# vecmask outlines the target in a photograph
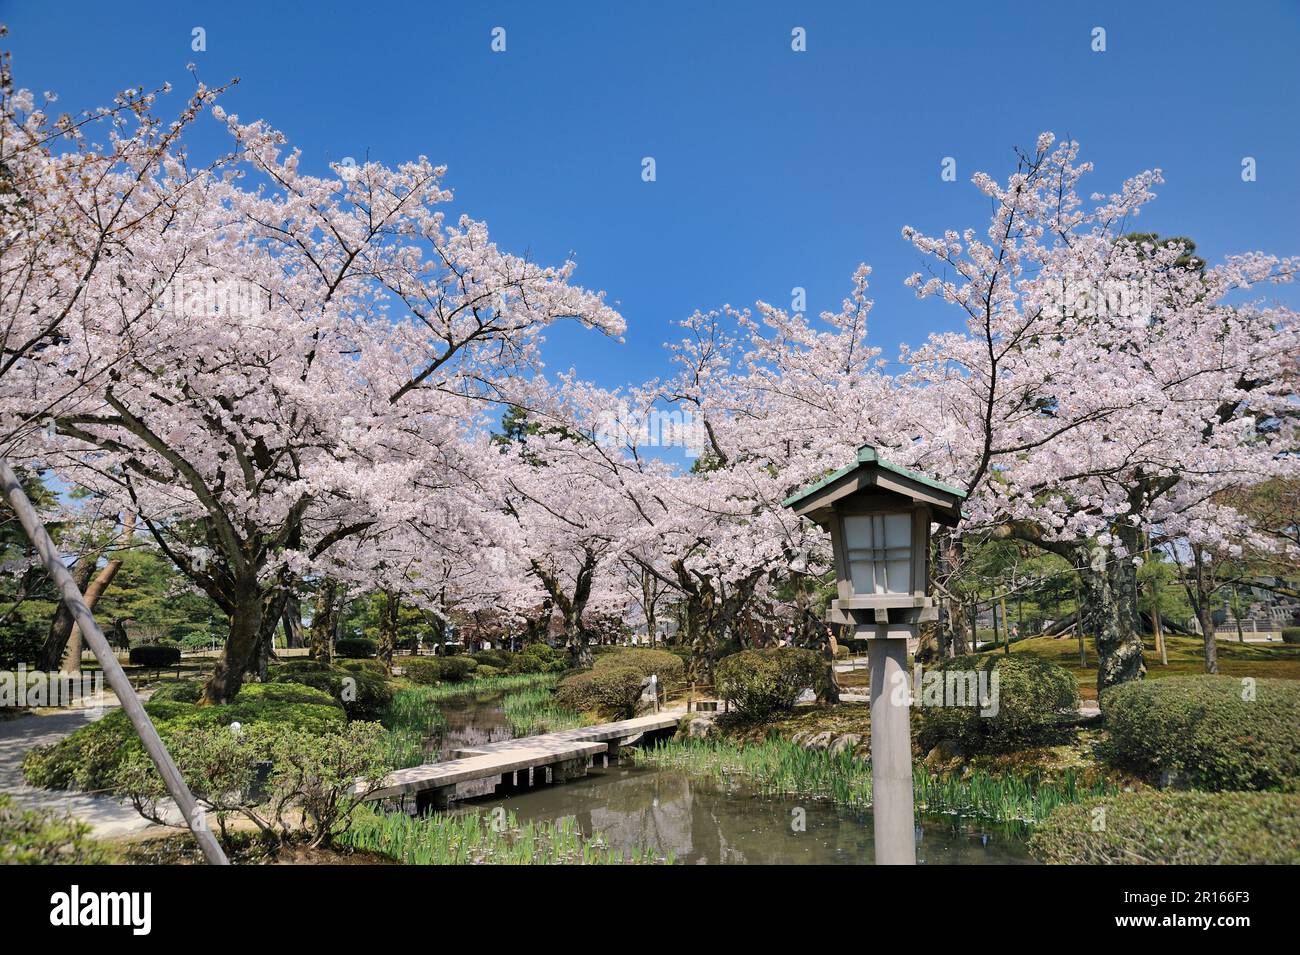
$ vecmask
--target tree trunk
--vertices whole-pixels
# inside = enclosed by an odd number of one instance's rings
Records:
[[[235,606],[230,621],[230,630],[224,650],[217,660],[213,673],[205,686],[199,705],[222,704],[232,702],[242,686],[244,675],[263,637],[264,603],[256,579],[237,583]]]
[[[286,599],[282,620],[285,637],[286,648],[300,648],[304,646],[304,635],[302,623],[301,606],[300,600],[297,594],[290,594]]]
[[[339,613],[339,586],[332,580],[326,579],[323,584],[312,622],[310,637],[310,656],[318,662],[327,665],[332,662],[332,643]]]
[[[40,670],[56,671],[64,661],[64,654],[75,623],[64,602],[60,600],[52,619],[49,634],[38,656],[37,665]],[[88,554],[79,560],[71,573],[78,589],[85,595],[94,571],[98,556]],[[78,664],[81,657],[78,653]]]
[[[392,591],[384,591],[383,596],[384,603],[379,617],[379,637],[377,649],[377,657],[391,670],[394,651],[398,636],[400,608],[400,595]]]
[[[87,608],[93,610],[99,600],[110,585],[123,563],[121,558],[115,557],[107,562],[84,592],[84,598]],[[74,624],[71,629],[63,659],[63,669],[70,672],[80,670],[83,644],[80,628]],[[135,522],[131,520],[128,524],[128,529]]]
[[[1204,655],[1207,674],[1218,674],[1217,647],[1215,628],[1209,603],[1208,594],[1198,605],[1197,610],[1198,622],[1202,629],[1204,642]]]
[[[1125,564],[1131,564],[1131,557],[1117,558],[1113,553],[1093,554],[1091,548],[1084,544],[1076,550],[1082,585],[1083,616],[1088,628],[1095,636],[1098,659],[1097,687],[1099,692],[1114,685],[1142,678],[1145,672],[1141,641],[1135,630],[1131,612],[1135,576]]]

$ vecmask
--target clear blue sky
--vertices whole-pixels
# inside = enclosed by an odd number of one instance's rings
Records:
[[[458,210],[487,221],[501,245],[551,263],[574,253],[580,283],[607,290],[630,323],[625,345],[574,328],[550,334],[546,362],[612,385],[660,373],[672,323],[699,308],[764,300],[788,304],[792,286],[805,286],[813,312],[838,304],[859,260],[873,265],[874,339],[889,356],[955,319],[941,303],[918,303],[901,283],[920,261],[898,234],[905,223],[929,231],[985,225],[988,209],[968,180],[980,168],[1005,179],[1015,145],[1031,146],[1042,129],[1078,139],[1097,168],[1088,189],[1111,191],[1127,174],[1160,165],[1168,180],[1141,229],[1193,236],[1209,259],[1250,249],[1300,255],[1300,2],[1153,4],[1130,2],[694,3],[206,3],[0,2],[19,85],[58,92],[69,110],[105,103],[118,88],[172,81],[179,93],[188,88],[187,61],[211,84],[242,77],[224,105],[245,119],[265,118],[302,148],[308,169],[350,156],[396,162],[422,153],[447,166]],[[1258,182],[1241,182],[1243,156],[1257,158]],[[944,156],[958,160],[958,182],[940,181]],[[807,53],[791,52],[791,29],[807,30]],[[640,180],[643,156],[657,159],[657,182]],[[491,29],[506,28],[507,52],[491,52]],[[1107,29],[1107,52],[1089,49],[1095,25]],[[206,28],[207,52],[190,51],[194,26]],[[1300,302],[1294,288],[1276,294]]]

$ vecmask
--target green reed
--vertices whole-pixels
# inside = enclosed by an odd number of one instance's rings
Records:
[[[463,865],[486,864],[528,865],[573,864],[601,865],[616,864],[673,864],[674,854],[661,855],[647,846],[624,850],[610,845],[599,832],[586,836],[572,816],[553,822],[539,820],[521,823],[514,813],[452,813],[412,817],[402,813],[383,814],[368,806],[358,810],[349,829],[339,839],[344,845],[385,855],[405,864],[426,865]]]
[[[581,714],[557,705],[550,687],[534,687],[510,693],[503,698],[502,705],[503,712],[516,737],[535,735],[579,727],[587,722]]]
[[[686,740],[663,743],[651,749],[633,750],[633,758],[638,764],[716,778],[725,785],[742,782],[765,796],[792,795],[829,801],[858,810],[872,805],[871,762],[855,758],[849,750],[834,754],[826,750],[811,750],[785,740],[769,739],[761,743],[741,744],[719,741]],[[1116,788],[1104,782],[1085,785],[1070,771],[1051,781],[975,770],[963,775],[934,775],[924,764],[914,767],[914,797],[917,812],[942,813],[984,818],[1001,822],[1036,823],[1059,805],[1114,792]]]

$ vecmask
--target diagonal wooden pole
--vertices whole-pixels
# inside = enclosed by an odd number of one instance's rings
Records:
[[[0,456],[0,486],[41,558],[46,570],[55,582],[68,609],[81,633],[95,654],[107,679],[189,827],[210,865],[229,865],[228,860],[204,819],[203,814],[144,709],[141,702],[84,599],[8,461]]]

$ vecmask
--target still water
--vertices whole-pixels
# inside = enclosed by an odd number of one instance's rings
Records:
[[[874,860],[870,812],[860,813],[797,797],[760,797],[740,786],[724,786],[718,781],[677,772],[631,766],[628,760],[603,768],[600,759],[585,779],[496,796],[489,780],[458,806],[487,812],[500,805],[524,821],[575,817],[584,833],[601,832],[613,846],[650,846],[662,854],[672,851],[680,864],[871,864]],[[1023,864],[1031,861],[1022,838],[1010,829],[991,824],[940,817],[923,820],[916,829],[918,862],[929,864]],[[449,729],[435,746],[445,759],[454,748],[510,738],[510,728],[495,700],[478,699],[446,707]]]

